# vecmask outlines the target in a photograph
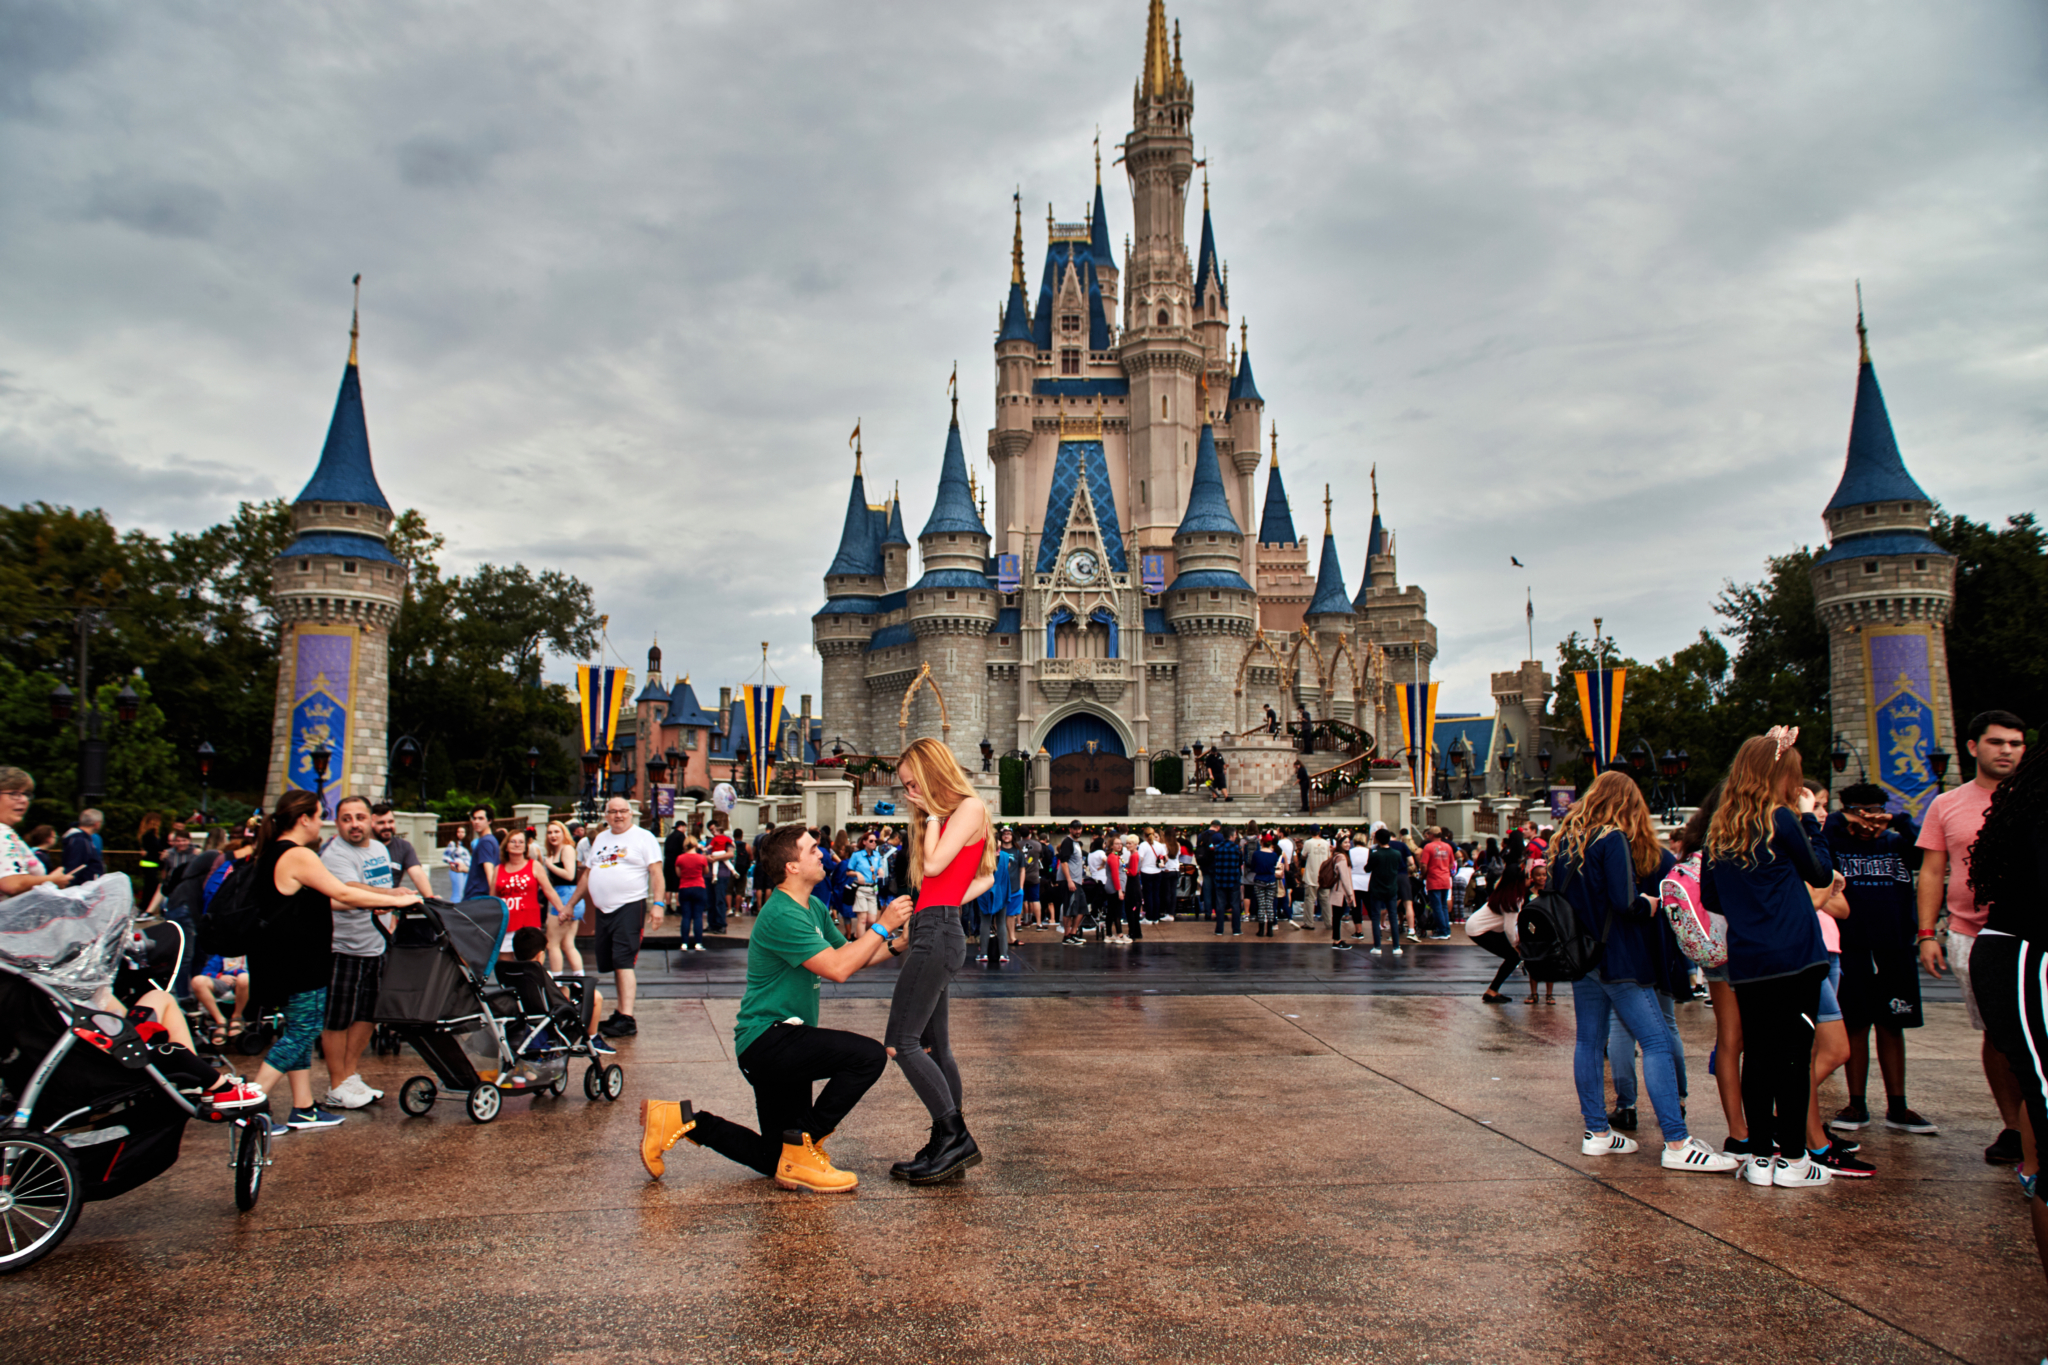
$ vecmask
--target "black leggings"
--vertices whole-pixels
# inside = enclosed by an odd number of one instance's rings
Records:
[[[1496,993],[1520,963],[1519,953],[1503,930],[1492,930],[1472,937],[1472,942],[1502,959],[1502,963],[1487,989]]]
[[[820,1139],[832,1133],[886,1069],[887,1055],[882,1045],[865,1036],[778,1022],[738,1056],[740,1068],[755,1091],[759,1133],[710,1113],[698,1112],[690,1140],[766,1175],[774,1174],[781,1156],[784,1132],[799,1131]],[[812,1085],[820,1079],[827,1082],[814,1103]]]
[[[1805,1154],[1806,1124],[1810,1094],[1810,1070],[1820,986],[1827,974],[1827,966],[1818,964],[1795,974],[1758,981],[1733,983],[1744,1034],[1741,1083],[1744,1112],[1752,1143],[1774,1143],[1778,1153],[1794,1161]]]

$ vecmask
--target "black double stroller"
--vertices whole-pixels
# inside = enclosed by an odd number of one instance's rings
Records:
[[[591,1052],[587,1039],[592,1000],[585,978],[569,976],[557,985],[566,1000],[551,1000],[547,973],[534,964],[497,960],[509,912],[501,899],[487,897],[456,903],[431,900],[400,910],[383,969],[375,1022],[418,1052],[434,1074],[409,1077],[399,1089],[399,1105],[409,1116],[425,1116],[445,1093],[462,1096],[469,1118],[480,1124],[496,1119],[506,1095],[562,1096],[573,1060],[589,1060],[582,1083],[587,1100],[617,1101],[624,1089],[624,1071]]]
[[[137,1025],[108,990],[132,942],[133,895],[118,874],[70,891],[40,886],[0,904],[0,1116],[0,1274],[21,1270],[55,1249],[70,1232],[84,1203],[114,1198],[164,1173],[178,1160],[186,1123],[194,1119],[227,1125],[236,1206],[245,1212],[255,1206],[270,1158],[270,1119],[261,1111],[215,1109],[205,1093],[216,1081],[215,1069],[164,1035],[160,1024]]]

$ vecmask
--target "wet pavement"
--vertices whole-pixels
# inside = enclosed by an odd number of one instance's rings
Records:
[[[924,1139],[924,1113],[897,1074],[886,1075],[831,1143],[835,1159],[863,1178],[852,1196],[794,1195],[687,1143],[671,1152],[668,1178],[650,1184],[637,1161],[638,1098],[681,1097],[735,1118],[751,1114],[750,1093],[731,1061],[731,998],[648,999],[619,1057],[628,1078],[621,1103],[585,1102],[577,1075],[565,1099],[510,1099],[494,1124],[475,1126],[452,1103],[410,1120],[388,1098],[333,1130],[287,1135],[256,1211],[234,1213],[222,1131],[193,1127],[178,1167],[129,1196],[87,1208],[69,1241],[36,1267],[0,1281],[0,1359],[11,1361],[733,1362],[1546,1361],[2028,1361],[2048,1347],[2048,1302],[2012,1176],[1980,1159],[1996,1125],[1960,1005],[1937,1003],[1910,1043],[1912,1100],[1945,1128],[1936,1138],[1869,1131],[1878,1179],[1794,1193],[1660,1170],[1653,1154],[1583,1158],[1570,1080],[1570,1004],[1486,1006],[1462,989],[1432,995],[1335,993],[1319,980],[1289,992],[960,998],[953,1010],[969,1120],[989,1159],[960,1184],[911,1190],[885,1174]],[[1699,1133],[1717,1144],[1724,1131],[1704,1065],[1712,1012],[1682,1005]],[[887,1002],[843,994],[825,1005],[825,1024],[879,1034]],[[366,1061],[370,1081],[391,1091],[422,1067],[411,1056]],[[1330,981],[1395,980],[1349,956]],[[1308,946],[1256,944],[1294,961]]]

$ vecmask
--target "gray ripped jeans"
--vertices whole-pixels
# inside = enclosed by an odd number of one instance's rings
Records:
[[[948,1029],[948,988],[953,977],[966,964],[967,948],[959,906],[930,906],[916,911],[908,925],[909,941],[892,999],[883,1043],[895,1052],[895,1061],[935,1121],[961,1108],[961,1078],[950,1049]]]

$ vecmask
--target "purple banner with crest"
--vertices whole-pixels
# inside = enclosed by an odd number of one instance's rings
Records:
[[[322,819],[331,819],[338,799],[347,793],[350,715],[353,699],[353,668],[357,634],[352,630],[323,631],[302,626],[295,632],[292,658],[293,700],[285,786],[322,793]],[[317,774],[314,750],[326,749],[326,774],[323,781]]]
[[[1871,699],[1869,776],[1887,790],[1889,808],[1921,818],[1938,785],[1927,756],[1938,744],[1929,636],[1924,628],[1895,631],[1873,630],[1867,632],[1869,695]]]

